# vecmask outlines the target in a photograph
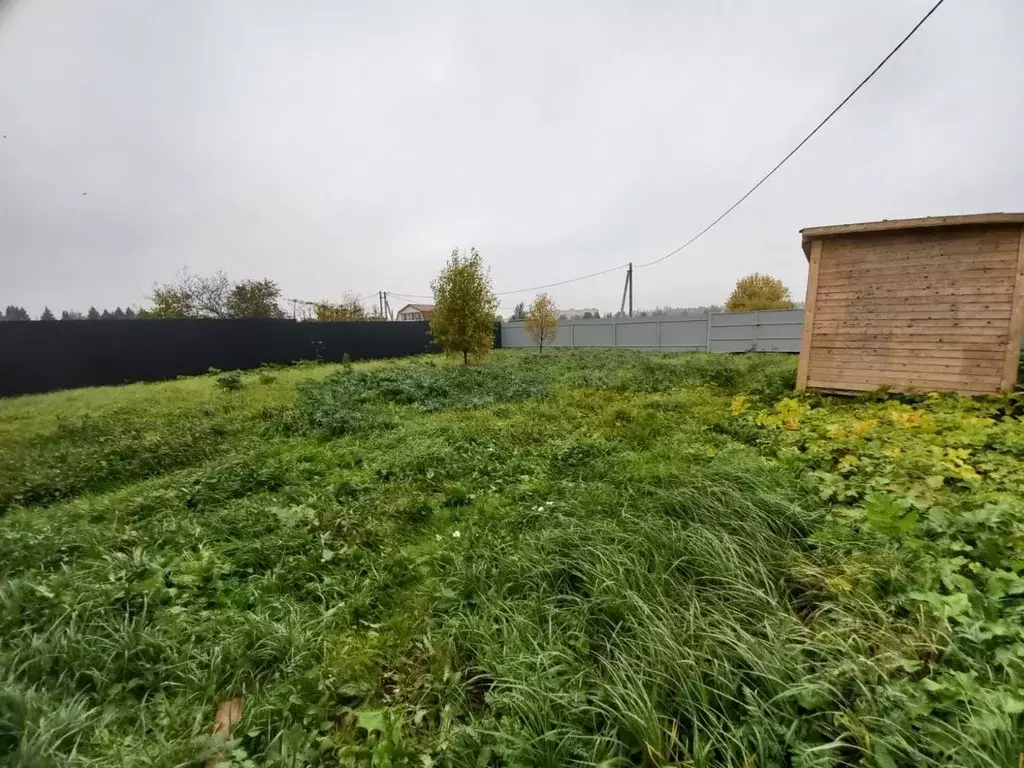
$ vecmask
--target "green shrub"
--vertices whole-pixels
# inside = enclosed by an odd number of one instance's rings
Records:
[[[240,372],[232,372],[218,377],[216,380],[217,386],[226,391],[234,391],[241,390],[244,385]]]

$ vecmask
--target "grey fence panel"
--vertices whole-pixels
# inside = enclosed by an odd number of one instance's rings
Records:
[[[718,326],[716,322],[712,321],[711,333],[710,336],[713,348],[715,342],[721,340],[737,340],[742,339],[752,343],[754,339],[754,324]]]
[[[568,347],[573,346],[573,335],[571,325],[566,323],[560,323],[556,331],[555,338],[551,345],[557,347]],[[535,346],[535,342],[527,335],[530,346]]]
[[[753,351],[764,352],[782,352],[799,353],[801,348],[801,339],[764,339],[758,338],[755,343],[755,347]]]
[[[764,325],[762,324],[757,326],[757,339],[798,339],[802,338],[802,332],[803,328],[802,324],[792,324]]]
[[[623,347],[648,348],[657,349],[657,321],[616,321],[616,346]]]
[[[622,347],[671,351],[707,351],[722,352],[740,352],[747,351],[800,353],[802,337],[804,309],[792,310],[772,310],[738,313],[716,313],[710,315],[710,334],[707,315],[682,315],[647,318],[561,321],[556,340],[557,345],[579,347]],[[502,347],[531,347],[536,346],[521,322],[502,322]]]
[[[754,333],[755,329],[756,313],[726,313],[709,315],[710,328],[708,336],[709,351],[716,352],[727,352],[752,351],[756,346]]]
[[[615,324],[610,322],[583,322],[574,324],[574,347],[615,347]]]
[[[804,312],[801,308],[797,310],[778,310],[762,311],[753,313],[759,326],[780,325],[795,325],[802,328]]]
[[[534,342],[526,330],[522,322],[503,322],[501,331],[502,335],[502,347],[527,347],[534,346]]]
[[[800,353],[802,338],[802,326],[796,325],[785,326],[781,325],[774,327],[759,326],[755,347],[755,351]]]
[[[660,348],[665,350],[686,351],[705,351],[707,343],[707,318],[690,318],[677,320],[660,320]]]
[[[735,312],[733,313],[714,313],[711,315],[713,328],[732,326],[753,326],[761,313],[757,312]]]
[[[576,347],[616,347],[673,351],[706,351],[725,352],[760,351],[799,352],[802,334],[803,310],[774,310],[767,311],[702,315],[683,315],[643,318],[561,321],[553,346]],[[520,321],[502,323],[502,347],[531,347],[536,346]]]

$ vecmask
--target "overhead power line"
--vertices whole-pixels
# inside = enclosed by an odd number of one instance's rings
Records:
[[[932,7],[899,42],[849,94],[840,102],[791,150],[766,174],[713,221],[680,246],[657,259],[635,266],[639,268],[649,267],[662,262],[682,251],[712,229],[748,198],[767,181],[790,159],[860,91],[904,45],[942,4],[946,0],[939,0]]]
[[[506,291],[494,292],[498,296],[526,292],[530,292],[563,285],[570,283],[595,277],[621,270],[627,266],[627,264],[622,264],[601,271],[582,276],[548,284],[528,288]]]
[[[500,296],[533,291],[554,287],[611,273],[625,268],[629,265],[625,263],[601,271],[582,276],[530,288],[526,288],[508,291],[497,291],[493,295]],[[408,294],[389,291],[389,295],[405,299],[432,299],[432,296],[424,295]]]
[[[938,0],[898,43],[843,100],[839,103],[795,146],[769,171],[739,198],[706,226],[683,244],[662,256],[649,262],[632,265],[637,269],[653,266],[666,260],[679,253],[709,232],[738,207],[777,172],[847,104],[888,62],[936,11],[946,0]],[[556,282],[520,289],[496,292],[498,296],[542,290],[588,279],[626,268],[628,264],[622,264],[604,270]],[[411,298],[432,298],[428,297],[393,293],[393,295]]]

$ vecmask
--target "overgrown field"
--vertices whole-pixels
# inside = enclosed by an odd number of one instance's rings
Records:
[[[433,360],[264,371],[0,401],[0,762],[13,765],[194,766],[223,749],[211,731],[218,705],[237,695],[245,703],[221,766],[287,765],[460,766],[1016,766],[1024,749],[1024,408],[1018,398],[791,396],[796,359],[784,356],[633,353],[619,350],[567,354],[501,352],[484,365],[465,367]]]

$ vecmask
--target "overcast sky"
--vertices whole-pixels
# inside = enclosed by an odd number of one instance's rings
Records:
[[[0,158],[0,304],[23,304],[31,311],[143,305],[154,282],[171,280],[180,268],[278,281],[287,297],[318,299],[379,290],[423,295],[453,246],[476,245],[491,268],[496,291],[510,291],[665,254],[693,235],[759,178],[874,66],[929,8],[934,0],[717,0],[595,2],[377,2],[209,0],[0,0]],[[949,0],[856,98],[777,175],[704,239],[659,266],[636,271],[637,306],[721,303],[737,278],[755,270],[778,275],[803,299],[806,268],[798,233],[800,227],[889,218],[1024,209],[1024,3],[1019,0]],[[560,307],[618,307],[621,273],[551,289]],[[529,292],[500,298],[503,308],[533,297]]]

